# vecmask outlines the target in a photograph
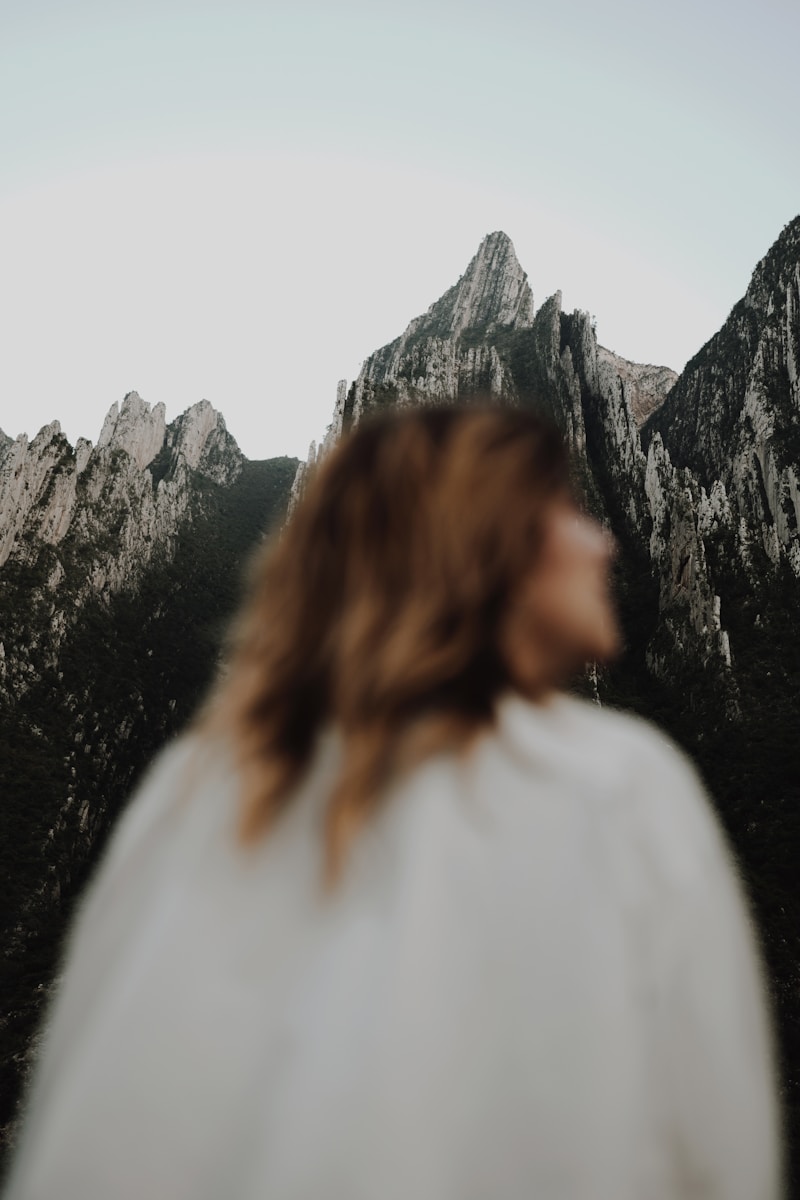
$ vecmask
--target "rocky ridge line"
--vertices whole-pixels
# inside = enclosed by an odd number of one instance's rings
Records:
[[[532,294],[509,237],[499,232],[485,238],[461,280],[421,316],[413,319],[402,336],[368,356],[353,386],[339,382],[332,421],[321,447],[313,446],[294,483],[294,501],[300,495],[308,471],[348,427],[382,406],[446,402],[481,394],[515,405],[544,406],[565,433],[581,470],[589,501],[606,520],[623,524],[630,540],[649,547],[658,580],[663,625],[668,632],[668,646],[652,646],[650,666],[659,672],[672,651],[695,652],[726,669],[730,664],[730,644],[721,624],[721,603],[713,584],[694,507],[684,505],[680,481],[670,475],[671,463],[662,446],[653,445],[649,464],[638,431],[644,420],[663,405],[678,376],[667,367],[633,363],[599,345],[593,320],[587,312],[564,313],[560,291],[545,300],[535,313]],[[691,562],[691,587],[686,587],[686,558]]]
[[[34,635],[33,645],[19,645],[13,659],[5,652],[0,665],[0,684],[18,694],[30,672],[32,656],[55,662],[61,641],[87,600],[99,597],[109,600],[116,593],[134,588],[156,554],[169,556],[182,523],[189,518],[195,478],[230,484],[240,475],[244,459],[222,418],[206,400],[195,405],[167,427],[162,404],[152,408],[134,391],[109,410],[96,446],[81,437],[73,450],[56,420],[42,428],[31,441],[23,434],[7,447],[0,469],[0,569],[21,568],[46,572],[39,581],[37,600],[51,609],[46,629]],[[60,601],[66,572],[70,574],[68,605]]]

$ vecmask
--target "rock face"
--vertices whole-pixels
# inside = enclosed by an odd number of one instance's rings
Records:
[[[689,641],[713,654],[715,650],[729,669],[731,664],[729,635],[721,628],[719,595],[713,594],[704,537],[721,514],[728,514],[724,495],[716,512],[688,470],[676,471],[658,435],[652,443],[646,466],[645,489],[653,520],[649,546],[650,556],[659,578],[659,612],[663,627],[670,635],[660,654],[649,647],[649,666],[656,672],[667,676],[672,669],[671,659],[675,646],[685,649]]]
[[[222,416],[203,400],[167,426],[163,406],[151,407],[133,392],[111,408],[95,446],[82,438],[73,450],[55,421],[31,439],[0,437],[0,849],[3,875],[0,1041],[0,1134],[11,1118],[26,1060],[24,1050],[33,1029],[69,908],[135,778],[161,744],[185,722],[217,668],[221,634],[236,599],[242,562],[271,523],[283,516],[297,463],[288,459],[249,463],[226,430]]]
[[[759,547],[752,569],[760,573],[765,557],[773,570],[785,562],[796,576],[800,576],[800,493],[798,489],[800,454],[800,218],[789,224],[767,256],[758,264],[745,296],[734,308],[722,329],[690,362],[664,405],[645,426],[646,437],[659,432],[675,463],[689,468],[703,488],[724,488],[730,520],[739,542],[738,554],[743,562],[752,558],[751,546]]]
[[[321,451],[325,453],[347,427],[384,405],[440,403],[481,394],[513,404],[542,406],[564,431],[574,451],[591,504],[629,545],[650,546],[653,521],[657,516],[663,549],[652,561],[658,571],[663,620],[650,654],[650,668],[661,670],[671,650],[662,644],[667,636],[673,650],[698,652],[704,662],[714,659],[720,670],[729,666],[730,651],[703,553],[693,554],[693,587],[687,590],[680,581],[687,530],[686,521],[672,523],[668,514],[671,502],[646,487],[647,463],[638,430],[647,415],[658,411],[678,377],[669,368],[633,363],[599,346],[591,316],[584,312],[563,313],[561,292],[549,297],[535,313],[532,293],[508,236],[494,232],[484,240],[461,280],[421,316],[413,319],[402,336],[369,356],[352,387],[339,383],[333,419]],[[296,479],[295,496],[300,491],[307,466]],[[659,479],[666,477],[668,454],[661,463]],[[725,685],[734,694],[731,679]]]
[[[96,448],[81,438],[75,450],[68,444],[57,421],[45,426],[30,443],[24,434],[9,446],[0,467],[0,567],[13,554],[20,558],[37,553],[40,542],[55,547],[71,534],[89,545],[103,547],[86,582],[89,592],[108,585],[113,590],[142,572],[155,548],[167,546],[190,504],[189,474],[194,471],[224,486],[234,483],[245,461],[226,429],[223,419],[206,400],[192,407],[167,430],[163,404],[152,409],[133,391],[119,405],[115,403],[108,412]],[[110,543],[107,534],[110,514],[116,538]]]
[[[0,680],[7,694],[20,698],[37,667],[57,662],[60,645],[86,603],[134,589],[155,559],[169,559],[174,552],[176,539],[198,497],[197,484],[205,478],[224,488],[234,485],[246,461],[225,428],[224,420],[206,400],[190,409],[167,429],[162,404],[152,409],[134,391],[108,412],[96,448],[82,438],[74,451],[62,433],[58,421],[44,427],[30,443],[24,434],[9,447],[0,470],[0,566],[46,570],[45,590],[51,610],[45,630],[32,639],[21,636],[13,655],[6,644]],[[60,595],[68,596],[68,608],[58,604]]]
[[[324,454],[347,427],[382,406],[447,402],[480,394],[513,404],[541,406],[559,424],[571,443],[589,502],[651,576],[657,602],[644,655],[646,673],[670,680],[678,660],[700,662],[713,676],[726,712],[738,712],[737,645],[726,625],[727,606],[721,592],[749,585],[754,595],[766,575],[772,579],[785,567],[800,577],[800,220],[791,223],[755,271],[750,287],[722,330],[688,365],[680,379],[667,367],[633,363],[600,346],[587,312],[564,313],[559,292],[534,311],[532,291],[506,234],[489,234],[457,284],[409,325],[402,336],[369,356],[351,388],[340,382],[332,422],[320,453]],[[745,571],[749,584],[734,581]]]
[[[678,378],[677,374],[668,367],[633,363],[598,345],[598,368],[602,375],[618,380],[618,385],[625,390],[636,424],[641,427],[645,420],[660,408]]]
[[[526,276],[517,259],[511,240],[502,231],[487,235],[460,280],[421,316],[413,319],[402,336],[368,358],[350,392],[339,392],[333,425],[334,438],[349,421],[356,421],[375,404],[420,402],[443,399],[466,392],[485,391],[497,395],[504,394],[504,370],[496,348],[487,335],[496,330],[512,331],[530,328],[533,321],[533,298]]]
[[[126,451],[140,470],[146,468],[162,447],[166,431],[165,406],[161,403],[152,410],[135,392],[131,392],[124,399],[121,411],[117,403],[113,404],[105,420],[98,441],[98,449],[105,447]]]

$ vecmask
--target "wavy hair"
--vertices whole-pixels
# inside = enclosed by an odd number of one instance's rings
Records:
[[[534,563],[549,502],[570,488],[568,458],[560,435],[537,415],[523,410],[473,406],[407,409],[366,420],[344,438],[314,472],[289,521],[256,562],[250,593],[235,629],[230,667],[212,702],[209,719],[232,743],[242,779],[241,838],[247,843],[259,837],[288,803],[312,756],[319,732],[328,725],[338,729],[343,743],[342,765],[327,806],[325,839],[326,876],[335,881],[353,835],[376,808],[394,772],[440,749],[463,749],[494,720],[495,700],[512,683],[501,647],[501,624],[515,591]]]

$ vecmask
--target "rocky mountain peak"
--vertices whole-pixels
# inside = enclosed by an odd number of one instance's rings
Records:
[[[796,217],[784,227],[779,237],[755,268],[744,299],[745,306],[769,313],[782,299],[787,290],[795,291],[800,284],[800,217]]]
[[[163,446],[166,430],[165,406],[161,402],[152,408],[134,390],[125,395],[121,408],[115,401],[105,419],[98,441],[98,448],[121,449],[128,453],[141,471],[148,466],[156,456]]]
[[[661,405],[677,376],[668,368],[633,363],[598,347],[594,327],[588,313],[563,314],[561,292],[546,300],[535,314],[533,294],[507,233],[496,231],[486,235],[460,280],[409,325],[401,336],[368,356],[350,389],[344,380],[339,383],[333,418],[320,451],[324,456],[346,427],[358,422],[367,411],[390,404],[437,403],[481,395],[517,403],[548,391],[551,415],[560,421],[576,450],[585,447],[582,390],[605,395],[623,426],[634,428]],[[641,454],[637,434],[625,444],[631,455]],[[295,494],[303,488],[301,470]]]
[[[69,535],[87,543],[93,530],[102,544],[104,524],[116,522],[111,567],[96,571],[87,584],[88,589],[121,585],[133,576],[155,545],[168,543],[178,522],[182,520],[195,486],[192,477],[196,473],[222,486],[231,486],[241,473],[244,460],[222,417],[206,399],[194,405],[167,427],[163,403],[152,407],[135,392],[128,392],[121,405],[114,403],[107,414],[96,447],[81,437],[73,450],[56,420],[43,427],[31,441],[24,433],[13,442],[0,438],[0,567],[13,554],[27,554],[26,547],[59,546]]]
[[[222,432],[227,432],[223,416],[213,408],[210,402],[204,399],[188,409],[176,422],[177,432],[177,446],[189,466],[194,468],[198,466],[207,442],[212,435]]]
[[[525,273],[518,260],[511,239],[501,230],[486,235],[461,279],[408,328],[417,335],[456,336],[468,328],[510,325],[520,328],[529,327],[533,321],[533,295]]]
[[[218,483],[229,483],[235,478],[241,468],[241,454],[235,441],[228,431],[222,414],[215,409],[208,400],[204,399],[189,408],[171,424],[169,440],[175,461],[180,461],[193,470],[198,470]]]
[[[534,319],[533,295],[509,237],[499,230],[485,237],[460,280],[423,314],[411,321],[402,336],[369,357],[349,392],[340,387],[326,446],[330,445],[349,422],[356,421],[376,403],[438,401],[462,394],[486,393],[498,396],[503,394],[505,374],[497,349],[487,341],[493,333],[520,332],[531,329]],[[483,344],[474,345],[475,337]]]
[[[31,441],[24,433],[6,447],[0,462],[0,567],[6,560],[31,513],[41,529],[43,538],[56,539],[64,533],[64,520],[68,523],[73,487],[64,466],[69,454],[69,448],[58,421],[43,426]]]

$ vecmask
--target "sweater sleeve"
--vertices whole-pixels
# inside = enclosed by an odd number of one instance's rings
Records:
[[[737,871],[709,803],[691,766],[669,745],[654,779],[665,820],[658,832],[667,861],[668,890],[658,1017],[658,1070],[663,1090],[665,1132],[672,1147],[671,1160],[678,1176],[676,1194],[695,1200],[774,1200],[781,1195],[781,1156],[775,1068],[764,980],[755,937]]]

